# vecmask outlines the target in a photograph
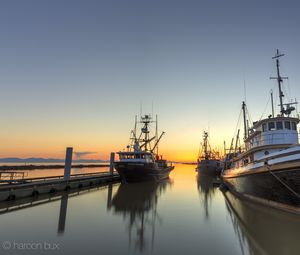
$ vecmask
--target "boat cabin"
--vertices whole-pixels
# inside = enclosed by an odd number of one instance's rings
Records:
[[[116,153],[119,155],[119,161],[122,162],[135,162],[152,163],[154,162],[153,155],[151,152],[140,151],[137,151],[133,152],[120,152]]]
[[[246,151],[255,151],[253,157],[248,161],[252,161],[257,159],[272,152],[276,152],[294,144],[298,144],[298,133],[297,126],[299,122],[299,118],[279,116],[278,117],[265,119],[259,121],[254,123],[245,142],[246,147]]]
[[[287,144],[289,145],[298,143],[298,138],[297,125],[299,122],[299,118],[285,117],[278,117],[274,118],[265,119],[255,123],[254,124],[249,135],[245,141],[248,148],[249,149],[260,146],[268,145]]]

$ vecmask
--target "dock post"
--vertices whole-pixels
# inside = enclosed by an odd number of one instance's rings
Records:
[[[114,152],[111,152],[110,159],[110,174],[113,175],[114,168],[114,164],[115,154]]]
[[[73,148],[71,147],[67,147],[66,152],[65,164],[64,173],[64,180],[67,181],[71,178],[70,177],[72,161]]]

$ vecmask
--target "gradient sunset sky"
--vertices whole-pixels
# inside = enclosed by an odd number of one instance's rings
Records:
[[[64,157],[65,146],[73,146],[76,152],[95,152],[86,158],[107,159],[110,151],[121,150],[126,146],[135,115],[139,113],[142,102],[144,113],[152,113],[152,105],[159,118],[159,129],[167,132],[159,148],[171,160],[195,161],[204,129],[209,130],[212,145],[221,146],[224,139],[229,141],[233,135],[244,94],[244,80],[246,87],[246,101],[253,120],[260,119],[269,98],[269,91],[277,84],[268,78],[276,73],[272,58],[277,48],[287,55],[282,60],[282,74],[289,76],[289,82],[285,83],[286,98],[300,98],[300,14],[300,2],[288,0],[253,1],[149,0],[96,0],[81,0],[17,1],[0,1],[0,114],[1,118],[0,139],[0,157]],[[270,114],[270,104],[265,114]]]

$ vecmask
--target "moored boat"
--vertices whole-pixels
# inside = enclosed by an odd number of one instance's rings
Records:
[[[203,141],[199,154],[197,161],[197,168],[198,174],[205,175],[213,175],[211,176],[219,175],[221,171],[222,167],[222,163],[218,154],[218,153],[215,152],[211,150],[210,145],[208,139],[208,132],[204,131],[203,136]]]
[[[275,117],[273,103],[272,104],[272,114],[267,118],[254,122],[252,127],[248,129],[248,123],[246,115],[247,109],[244,101],[242,106],[244,125],[244,145],[231,151],[226,157],[224,169],[222,175],[224,181],[228,188],[235,194],[278,208],[294,212],[300,213],[300,148],[298,136],[297,126],[299,122],[299,115],[294,114],[296,101],[284,104],[283,99],[282,83],[284,78],[280,75],[279,64],[279,58],[283,56],[278,50],[274,58],[276,61],[277,77],[276,78],[278,85],[280,105],[280,113]],[[271,94],[271,102],[273,98]]]
[[[119,160],[114,163],[114,167],[120,175],[123,181],[128,182],[133,182],[153,180],[160,180],[168,178],[170,173],[174,168],[174,166],[168,164],[166,160],[158,153],[158,145],[161,139],[164,134],[163,131],[158,138],[157,127],[157,118],[155,122],[156,124],[156,131],[154,136],[150,137],[150,132],[149,125],[154,122],[150,115],[143,115],[139,123],[142,125],[140,134],[137,134],[137,119],[136,121],[134,130],[130,133],[132,134],[131,141],[132,141],[131,145],[127,146],[127,151],[118,152]]]

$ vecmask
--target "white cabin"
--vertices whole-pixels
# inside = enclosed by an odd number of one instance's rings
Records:
[[[264,119],[254,123],[245,142],[246,150],[249,154],[249,162],[254,161],[261,157],[269,154],[286,148],[298,143],[298,134],[297,125],[299,122],[299,118],[290,117],[286,117],[281,116],[277,117]]]

